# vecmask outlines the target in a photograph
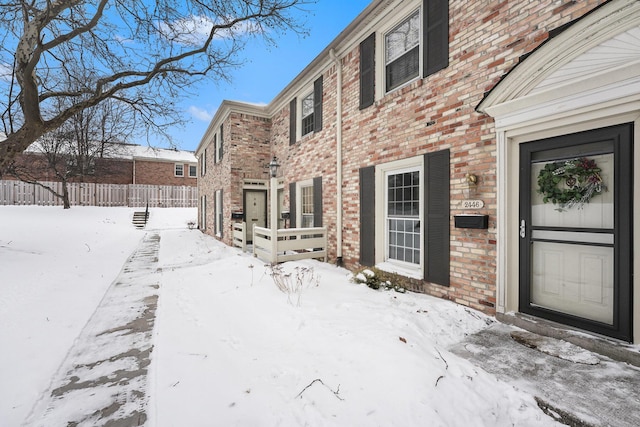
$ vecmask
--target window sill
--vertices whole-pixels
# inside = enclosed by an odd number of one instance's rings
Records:
[[[375,267],[386,272],[391,273],[397,274],[401,276],[419,280],[423,280],[421,269],[419,266],[415,268],[404,266],[390,262],[377,263]]]

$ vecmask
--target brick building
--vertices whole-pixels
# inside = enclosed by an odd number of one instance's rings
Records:
[[[290,215],[279,227],[327,226],[330,259],[351,269],[373,265],[413,279],[413,290],[439,296],[506,319],[512,314],[540,318],[625,341],[640,342],[640,287],[632,278],[638,262],[632,253],[638,237],[638,150],[632,150],[640,128],[640,2],[632,0],[552,0],[518,1],[375,0],[265,107],[224,100],[198,147],[199,227],[229,244],[231,222],[237,219],[267,227],[268,175],[265,166],[274,155],[282,165],[279,171],[278,210]],[[543,190],[543,169],[564,180],[551,182],[560,195],[554,204]]]
[[[87,174],[69,179],[73,182],[85,182],[107,184],[133,184],[156,185],[187,186],[195,187],[197,183],[197,160],[193,152],[181,150],[152,148],[147,146],[124,144],[114,144],[105,157],[97,157],[91,160],[92,164]],[[16,167],[39,181],[59,181],[53,170],[49,168],[46,161],[36,148],[31,148],[16,158]],[[1,179],[16,179],[10,174],[4,174]]]

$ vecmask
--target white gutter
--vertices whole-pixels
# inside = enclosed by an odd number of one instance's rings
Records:
[[[342,191],[342,182],[343,178],[342,159],[342,75],[341,60],[336,56],[335,49],[331,49],[329,53],[331,58],[336,63],[337,83],[337,101],[336,112],[337,116],[336,131],[336,184],[337,188],[336,209],[336,263],[340,266],[342,263],[342,255],[343,237],[342,233],[343,225],[343,219],[342,206],[343,202]]]

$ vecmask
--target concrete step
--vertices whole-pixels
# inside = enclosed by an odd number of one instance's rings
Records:
[[[149,214],[142,211],[140,212],[134,212],[132,220],[133,225],[137,228],[141,229],[145,227],[149,216]]]

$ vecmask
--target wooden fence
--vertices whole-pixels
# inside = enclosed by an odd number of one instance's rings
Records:
[[[145,207],[148,202],[149,207],[197,207],[197,188],[188,186],[172,186],[125,184],[68,183],[70,205],[91,206],[114,206]],[[55,196],[49,191],[38,185],[10,180],[0,180],[0,205],[36,205],[51,206],[62,205],[62,200]],[[62,194],[62,182],[41,182],[58,192]]]

